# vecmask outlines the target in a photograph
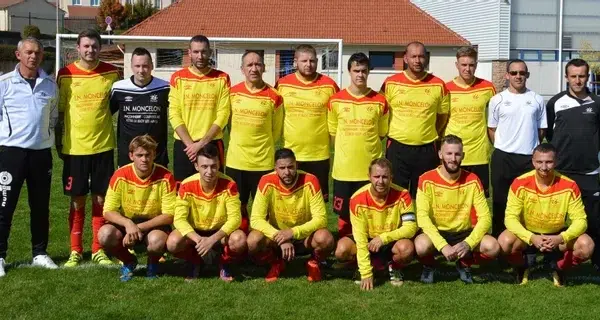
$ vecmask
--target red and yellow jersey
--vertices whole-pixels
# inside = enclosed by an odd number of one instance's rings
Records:
[[[62,139],[63,148],[61,152],[71,155],[88,155],[100,153],[114,149],[116,145],[115,137],[109,103],[110,94],[113,83],[119,80],[119,73],[117,68],[104,62],[98,62],[95,68],[88,70],[82,67],[77,61],[59,70],[57,77],[57,82],[59,89],[59,112],[64,113],[64,133]]]
[[[176,204],[174,220],[174,227],[184,236],[194,231],[194,229],[202,231],[214,231],[221,230],[228,235],[240,227],[241,221],[241,204],[236,183],[229,177],[220,173],[214,190],[210,193],[206,193],[202,190],[200,173],[189,177],[182,182],[179,189]]]
[[[111,179],[109,185],[105,199],[103,212],[118,212],[130,219],[151,219],[159,215],[164,214],[174,215],[175,211],[176,189],[176,183],[172,173],[166,168],[157,164],[154,165],[153,171],[146,179],[140,179],[136,172],[133,164],[129,164],[116,170]]]
[[[505,219],[505,227],[523,241],[531,245],[531,237],[534,233],[539,234],[555,234],[559,232],[565,243],[577,238],[586,231],[587,227],[586,215],[581,197],[581,193],[577,185],[573,180],[555,171],[553,183],[545,189],[537,185],[535,169],[515,179],[511,185],[508,197]]]
[[[439,137],[436,128],[436,119],[438,114],[448,114],[449,110],[449,95],[444,83],[441,79],[429,73],[420,79],[413,79],[404,72],[388,77],[384,82],[380,91],[385,95],[390,107],[390,114],[389,137],[404,144],[411,145],[422,145],[430,143],[434,141]]]
[[[327,105],[330,97],[339,91],[339,88],[334,80],[327,76],[318,73],[312,81],[306,82],[300,79],[297,72],[284,77],[277,82],[276,88],[282,96],[285,113],[283,132],[283,139],[284,147],[293,150],[298,161],[317,161],[330,159],[329,137],[327,123]]]
[[[231,116],[230,139],[227,152],[227,166],[238,170],[257,171],[265,171],[274,169],[274,161],[275,143],[280,139],[283,123],[283,116],[282,99],[278,92],[267,84],[261,89],[252,91],[242,82],[231,88]]]
[[[279,230],[292,229],[294,239],[305,239],[317,230],[327,226],[326,209],[318,180],[314,175],[298,170],[296,182],[288,189],[284,186],[275,172],[264,175],[260,180],[254,200],[250,220],[251,228],[261,232],[271,240]]]
[[[387,134],[389,117],[388,106],[384,96],[372,90],[362,96],[354,96],[347,88],[331,96],[328,106],[328,124],[329,134],[335,137],[334,157],[332,177],[337,180],[344,181],[363,181],[368,180],[367,169],[372,160],[383,156],[381,138]]]
[[[357,258],[359,270],[362,279],[368,278],[373,276],[370,258],[370,253],[368,249],[369,240],[379,236],[385,245],[401,239],[411,239],[416,233],[418,228],[415,220],[414,207],[409,191],[392,183],[387,199],[383,202],[378,201],[371,195],[371,184],[369,183],[357,191],[350,199],[350,218],[352,226],[352,231],[357,247]]]
[[[472,249],[477,246],[491,227],[491,214],[484,194],[483,187],[478,177],[474,174],[461,169],[460,177],[456,181],[451,181],[442,176],[440,167],[422,174],[419,179],[417,194],[417,221],[419,226],[430,239],[438,251],[448,244],[444,238],[440,235],[439,231],[454,232],[458,233],[472,229],[472,233],[464,240]]]
[[[461,138],[463,142],[463,150],[466,154],[461,164],[468,166],[485,164],[489,163],[489,158],[491,150],[491,145],[487,136],[487,116],[486,109],[489,101],[496,94],[495,89],[492,83],[483,79],[475,78],[472,84],[468,85],[461,85],[455,80],[446,83],[446,87],[450,94],[450,112],[445,134],[453,134]]]
[[[196,141],[202,139],[213,124],[218,126],[222,129],[226,126],[228,122],[230,113],[230,81],[229,76],[225,73],[216,69],[211,69],[208,73],[204,74],[196,72],[191,66],[180,70],[172,74],[170,82],[169,103],[169,120],[174,130],[184,124],[192,140]],[[215,137],[215,139],[223,139],[222,130]],[[180,137],[174,132],[174,137],[180,141]]]

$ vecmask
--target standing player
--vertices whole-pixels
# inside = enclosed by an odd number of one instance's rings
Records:
[[[58,115],[57,104],[57,84],[39,67],[43,60],[44,52],[42,44],[36,38],[27,38],[20,41],[17,46],[16,57],[19,61],[14,70],[0,77],[0,157],[0,277],[6,276],[4,268],[12,219],[16,208],[23,183],[27,181],[27,186],[30,214],[31,245],[33,258],[32,265],[53,269],[58,268],[47,253],[49,226],[49,208],[52,167],[52,155],[51,150],[54,138],[52,133]]]
[[[327,126],[327,105],[329,98],[340,90],[334,80],[316,71],[318,61],[316,51],[311,45],[299,45],[295,51],[294,62],[298,71],[286,76],[278,81],[276,88],[282,96],[285,113],[283,129],[283,139],[284,147],[293,150],[297,158],[298,169],[314,174],[319,180],[325,201],[328,202],[329,189],[330,153],[329,138]]]
[[[320,264],[328,257],[334,248],[335,242],[333,236],[327,229],[326,209],[318,179],[312,174],[297,170],[295,155],[290,149],[282,148],[275,153],[275,171],[263,176],[260,180],[258,190],[254,200],[251,221],[252,232],[248,236],[248,252],[260,262],[270,263],[271,267],[266,277],[267,282],[276,281],[285,266],[285,261],[291,261],[295,256],[311,253],[311,257],[306,264],[309,282],[321,280]],[[280,250],[281,257],[277,256]]]
[[[417,42],[412,42],[407,45],[404,57],[404,62],[408,66],[407,70],[387,78],[382,85],[381,91],[385,96],[390,107],[390,121],[386,157],[391,161],[394,172],[394,183],[410,190],[411,196],[415,197],[417,190],[417,183],[420,175],[427,171],[435,168],[439,163],[435,142],[441,136],[448,119],[449,105],[449,96],[443,80],[431,74],[426,71],[428,61],[424,44]]]
[[[228,159],[226,172],[236,183],[240,193],[242,220],[241,229],[248,233],[248,214],[247,207],[250,197],[255,195],[258,183],[262,176],[272,171],[274,166],[275,143],[280,139],[283,122],[282,98],[274,89],[263,81],[264,66],[263,57],[256,52],[248,51],[242,57],[242,71],[245,77],[245,81],[238,84],[231,89],[231,116],[230,139],[227,152]]]
[[[554,170],[557,152],[554,146],[548,143],[537,145],[534,151],[532,161],[535,169],[516,178],[510,187],[507,206],[505,222],[507,230],[500,235],[499,242],[504,253],[509,256],[509,261],[517,267],[517,281],[522,285],[528,282],[529,268],[538,251],[545,255],[553,270],[553,284],[560,287],[565,284],[564,271],[570,267],[583,262],[590,258],[594,250],[594,242],[585,232],[587,225],[585,212],[581,198],[581,194],[577,185],[574,181]]]
[[[588,233],[596,243],[600,240],[600,222],[599,218],[600,202],[600,183],[598,177],[600,164],[598,160],[598,154],[600,150],[600,98],[589,91],[586,85],[589,75],[589,65],[584,59],[573,59],[566,64],[565,74],[568,84],[568,89],[554,96],[546,105],[548,122],[547,139],[558,149],[556,168],[560,172],[566,174],[578,184],[588,220]],[[592,263],[600,270],[600,250],[597,250],[592,258]]]
[[[464,154],[461,139],[453,135],[448,135],[442,138],[440,150],[438,154],[443,166],[427,172],[419,178],[419,187],[417,193],[417,222],[423,232],[414,239],[416,252],[423,266],[421,281],[425,283],[432,283],[434,279],[434,253],[439,252],[449,261],[456,261],[456,267],[462,281],[468,284],[473,282],[471,271],[471,265],[481,260],[488,260],[494,258],[498,255],[500,248],[495,238],[486,234],[491,226],[491,216],[480,180],[476,175],[460,168]]]
[[[174,173],[176,181],[180,182],[186,178],[196,173],[194,166],[195,156],[204,145],[211,143],[218,147],[221,166],[223,169],[224,161],[223,130],[228,121],[230,113],[230,80],[227,74],[211,67],[210,60],[212,52],[208,38],[202,35],[197,35],[191,38],[188,51],[192,65],[178,71],[171,76],[169,98],[169,119],[174,131],[175,140],[173,147]]]
[[[392,183],[392,170],[391,163],[386,158],[380,158],[372,161],[369,167],[369,177],[370,183],[359,189],[350,199],[350,218],[352,225],[353,237],[356,243],[345,252],[347,260],[356,258],[358,262],[362,290],[373,290],[373,268],[380,269],[387,267],[392,285],[398,286],[403,284],[404,277],[400,269],[412,260],[414,253],[414,245],[412,239],[417,231],[417,227],[412,200],[408,191]]]
[[[492,233],[496,238],[505,229],[504,218],[508,193],[510,186],[514,179],[532,168],[531,156],[535,147],[543,140],[547,126],[546,111],[543,98],[538,94],[526,88],[526,82],[529,75],[527,65],[523,60],[511,60],[507,65],[506,79],[509,80],[509,87],[496,95],[490,100],[488,111],[488,135],[495,148],[491,157],[491,182],[493,190],[493,208]]]
[[[133,74],[130,78],[116,82],[112,88],[110,102],[112,113],[119,111],[117,132],[118,146],[118,166],[122,167],[130,162],[129,145],[133,138],[140,135],[148,134],[158,143],[155,162],[166,167],[169,161],[167,147],[167,125],[168,121],[167,116],[169,87],[169,83],[161,79],[152,76],[153,62],[150,53],[144,48],[137,48],[132,52],[131,65],[131,70]]]
[[[347,62],[351,80],[351,86],[335,94],[330,98],[328,108],[328,128],[335,151],[335,155],[332,172],[334,197],[333,210],[338,216],[338,235],[340,239],[335,254],[338,259],[343,260],[349,247],[354,246],[354,242],[348,236],[352,233],[349,214],[349,200],[355,192],[369,182],[367,174],[358,168],[367,168],[372,160],[383,156],[381,140],[387,134],[389,117],[387,104],[384,97],[367,86],[370,67],[369,58],[363,53],[354,53]]]
[[[99,231],[99,240],[102,245],[122,262],[120,281],[127,281],[131,279],[137,263],[136,257],[127,250],[133,248],[140,244],[144,245],[148,253],[147,276],[152,279],[157,277],[158,262],[165,250],[165,246],[170,227],[173,221],[176,193],[176,185],[173,175],[164,167],[154,163],[158,143],[148,135],[136,136],[129,144],[129,156],[132,163],[119,168],[112,177],[106,197],[104,208],[104,217],[108,222]]]
[[[238,229],[241,222],[240,205],[239,196],[235,182],[230,178],[219,171],[219,151],[215,145],[208,144],[201,148],[196,156],[195,166],[198,173],[184,180],[179,189],[176,204],[174,223],[175,230],[169,235],[167,242],[167,249],[177,257],[181,258],[190,263],[192,267],[185,281],[195,280],[199,275],[200,269],[208,253],[213,249],[221,252],[219,264],[220,274],[220,279],[227,282],[234,280],[229,267],[231,263],[236,262],[247,250],[245,233]]]
[[[63,175],[64,193],[71,196],[69,220],[71,254],[64,267],[73,267],[78,265],[82,259],[83,248],[82,241],[85,212],[86,196],[90,191],[92,195],[92,261],[104,265],[112,264],[99,243],[97,237],[98,230],[104,225],[103,211],[104,197],[114,170],[114,158],[115,138],[109,101],[111,87],[119,78],[118,68],[99,60],[101,41],[99,33],[93,30],[87,30],[80,33],[77,39],[77,50],[79,54],[79,60],[59,70],[57,80],[59,91],[59,122],[56,129],[57,141],[57,150],[64,162]]]
[[[450,97],[450,115],[445,133],[462,137],[465,157],[461,164],[464,169],[477,175],[483,185],[486,197],[489,197],[489,157],[491,150],[491,146],[486,136],[487,127],[486,120],[486,110],[489,100],[496,94],[493,84],[488,81],[475,77],[475,71],[477,67],[477,51],[471,47],[463,47],[458,50],[456,55],[457,59],[456,64],[459,74],[456,78],[446,84]]]

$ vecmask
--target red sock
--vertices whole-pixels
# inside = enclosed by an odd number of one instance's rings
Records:
[[[180,252],[174,254],[175,257],[185,260],[194,264],[201,264],[203,261],[201,257],[198,254],[194,247],[190,245],[184,250]]]
[[[321,251],[321,250],[316,249],[313,251],[312,258],[315,260],[319,262],[325,261],[327,257],[328,256]]]
[[[525,261],[522,252],[519,252],[515,253],[511,253],[507,258],[508,262],[512,265],[517,266],[521,266],[525,264]]]
[[[256,253],[253,257],[253,261],[254,260],[259,264],[270,264],[274,262],[277,258],[273,250],[271,249],[267,249],[267,250],[260,252]]]
[[[81,254],[83,253],[83,243],[82,245],[83,230],[85,218],[85,206],[78,209],[74,209],[71,205],[69,216],[70,241],[71,247],[71,251],[75,251]]]
[[[418,257],[418,260],[422,265],[431,267],[431,266],[435,265],[435,259],[433,255],[429,255],[422,257]]]
[[[110,250],[113,255],[125,265],[132,264],[135,260],[135,259],[134,255],[130,253],[128,249],[121,245],[117,246],[119,247]]]
[[[576,266],[585,261],[585,260],[578,257],[574,255],[572,250],[568,250],[563,253],[563,258],[558,261],[557,264],[558,269],[563,270],[565,270],[570,268],[574,266]]]
[[[242,214],[241,220],[241,224],[239,228],[240,230],[244,231],[245,234],[249,234],[249,221],[247,209],[247,204],[242,204],[241,207],[241,216]]]
[[[392,261],[391,265],[392,269],[397,270],[403,269],[404,265],[403,263],[398,261],[392,260]]]
[[[465,257],[459,260],[462,266],[465,267],[469,268],[475,263],[474,258],[472,255],[468,257]]]
[[[101,227],[105,224],[105,220],[103,216],[103,205],[98,205],[100,204],[93,203],[92,208],[92,231],[93,235],[92,242],[92,253],[95,253],[102,248],[98,240],[98,232]]]
[[[229,264],[238,262],[244,257],[243,253],[233,252],[227,244],[224,248],[220,258],[220,263],[223,264]]]
[[[473,264],[480,265],[484,263],[486,263],[492,260],[493,260],[493,258],[483,253],[479,252],[475,252],[472,254]]]

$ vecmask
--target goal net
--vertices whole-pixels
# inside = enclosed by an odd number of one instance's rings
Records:
[[[209,38],[213,52],[211,59],[213,66],[229,74],[233,85],[244,80],[240,69],[242,56],[248,49],[263,55],[265,66],[264,80],[272,85],[280,78],[295,71],[294,58],[294,49],[301,44],[310,44],[316,49],[318,61],[316,70],[331,77],[341,85],[342,75],[341,54],[343,47],[342,39],[291,39],[249,38]],[[154,65],[154,75],[168,81],[173,72],[190,64],[190,60],[187,51],[190,37],[134,36],[114,36],[102,35],[103,42],[100,59],[105,62],[113,64],[121,69],[124,77],[129,77],[131,73],[130,65],[131,53],[136,47],[144,47],[151,53]],[[56,60],[55,71],[76,60],[78,56],[76,49],[76,34],[56,34]]]

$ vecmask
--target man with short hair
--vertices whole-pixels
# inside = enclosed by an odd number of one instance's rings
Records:
[[[495,258],[498,254],[500,249],[496,239],[487,234],[491,225],[491,216],[480,180],[476,175],[460,168],[464,154],[461,139],[454,135],[447,135],[442,140],[438,155],[442,165],[435,169],[427,172],[419,178],[419,187],[417,193],[417,222],[423,232],[414,239],[416,253],[423,266],[421,281],[428,284],[434,282],[434,257],[435,253],[441,253],[447,261],[456,261],[456,268],[462,281],[468,284],[473,283],[471,271],[471,265],[481,261]]]
[[[120,168],[130,162],[129,145],[133,138],[147,133],[158,143],[156,153],[155,163],[166,167],[169,162],[167,146],[167,139],[168,131],[167,126],[168,120],[167,116],[169,88],[169,83],[161,79],[152,76],[153,62],[150,53],[144,48],[139,47],[132,50],[131,69],[133,75],[128,79],[120,80],[113,85],[110,98],[111,113],[119,112],[117,131],[118,158],[117,163]]]
[[[598,154],[600,150],[600,98],[591,92],[586,86],[589,76],[590,65],[584,60],[580,59],[571,59],[565,67],[565,75],[568,85],[568,89],[556,95],[548,101],[546,108],[548,123],[547,138],[557,149],[556,170],[567,175],[576,182],[580,189],[588,223],[588,228],[587,232],[596,243],[600,240],[600,183],[598,178],[600,162],[598,160]],[[592,258],[592,262],[596,268],[600,270],[600,250],[596,250]]]
[[[239,195],[236,184],[232,179],[219,171],[220,164],[219,160],[220,154],[216,145],[207,144],[197,152],[195,166],[198,173],[184,180],[180,186],[176,203],[174,222],[175,230],[171,232],[167,241],[167,249],[177,257],[186,260],[190,265],[190,269],[185,281],[191,281],[198,278],[201,267],[212,250],[220,252],[219,267],[219,276],[222,281],[231,282],[234,278],[230,268],[230,264],[237,262],[247,250],[246,237],[245,233],[239,229],[241,220]]]
[[[408,190],[392,183],[392,170],[391,163],[385,157],[372,160],[368,170],[370,183],[359,189],[350,199],[350,218],[352,225],[352,233],[355,245],[349,248],[345,254],[348,260],[356,258],[358,262],[360,277],[360,285],[362,290],[372,290],[374,285],[373,278],[373,268],[376,272],[387,268],[391,284],[398,287],[404,283],[404,278],[401,269],[412,260],[414,253],[414,245],[412,239],[417,231],[417,227],[413,203]]]
[[[521,284],[527,284],[529,275],[529,268],[533,267],[538,252],[542,252],[553,270],[552,276],[554,285],[560,287],[566,284],[564,271],[585,261],[590,258],[594,250],[594,242],[585,232],[587,226],[586,215],[578,186],[574,181],[554,170],[557,152],[554,146],[548,143],[544,143],[537,146],[534,150],[532,161],[535,169],[516,178],[510,188],[508,199],[505,222],[507,230],[502,233],[498,240],[504,254],[509,256],[509,261],[517,267],[517,282]]]
[[[108,222],[99,231],[99,243],[123,263],[120,272],[120,281],[130,281],[137,264],[137,258],[127,250],[142,245],[148,251],[147,278],[157,278],[158,261],[165,251],[165,246],[175,210],[176,186],[172,173],[166,168],[154,162],[158,143],[148,134],[133,138],[129,145],[129,157],[133,163],[120,167],[111,178],[105,202],[103,215]]]
[[[351,83],[349,87],[335,94],[330,98],[328,106],[328,128],[335,154],[332,173],[334,198],[333,210],[338,216],[338,233],[339,239],[336,254],[337,259],[343,260],[349,247],[354,246],[354,242],[349,237],[352,233],[349,212],[349,202],[352,195],[359,189],[369,182],[367,173],[355,168],[367,168],[372,160],[383,156],[381,140],[387,134],[389,117],[388,106],[384,96],[372,90],[367,84],[370,67],[370,59],[363,53],[354,53],[348,61],[348,70],[350,75]]]
[[[223,139],[223,130],[227,124],[230,114],[230,80],[227,74],[212,67],[211,62],[212,51],[208,38],[202,35],[197,35],[191,38],[188,49],[191,65],[176,72],[171,76],[169,98],[169,120],[174,131],[173,164],[175,178],[178,183],[197,172],[194,165],[197,152],[206,144],[214,144],[219,150],[219,158],[222,170],[225,164]]]
[[[106,255],[97,238],[98,230],[104,225],[103,210],[104,199],[111,177],[114,172],[114,150],[116,143],[109,103],[111,87],[119,78],[119,71],[115,66],[99,61],[101,43],[100,34],[94,30],[84,30],[77,37],[77,49],[80,59],[59,70],[57,77],[57,82],[59,89],[59,119],[56,128],[57,150],[64,162],[63,175],[64,194],[71,196],[69,222],[71,253],[64,267],[75,267],[81,262],[83,251],[82,239],[85,214],[86,196],[90,191],[92,196],[92,261],[102,265],[109,265],[113,263]]]
[[[488,115],[488,135],[495,148],[491,157],[491,181],[493,192],[493,205],[492,234],[496,237],[505,229],[504,218],[508,193],[511,184],[515,178],[531,169],[531,156],[534,148],[543,140],[547,126],[546,111],[543,98],[538,94],[528,89],[526,83],[529,73],[526,63],[518,59],[508,61],[506,78],[509,82],[509,88],[495,95],[489,102]]]
[[[280,139],[283,122],[283,116],[282,99],[278,92],[265,82],[262,77],[265,69],[263,58],[258,52],[248,51],[243,54],[241,70],[246,80],[231,88],[231,113],[230,136],[227,153],[228,160],[226,169],[226,173],[236,182],[240,195],[242,220],[241,229],[248,233],[248,213],[247,208],[250,198],[255,196],[258,183],[262,176],[271,172],[274,166],[275,143]]]
[[[297,158],[298,169],[314,174],[319,180],[325,201],[328,202],[329,190],[330,150],[327,123],[327,104],[331,96],[340,90],[334,80],[327,76],[316,71],[318,60],[315,48],[310,45],[303,44],[295,48],[294,61],[297,71],[278,80],[276,87],[283,99],[283,106],[285,111],[282,140],[285,147],[293,150]]]
[[[494,86],[491,82],[475,77],[475,71],[477,67],[477,51],[472,47],[462,47],[457,51],[455,64],[459,75],[445,85],[450,95],[450,113],[445,134],[452,134],[462,138],[465,157],[462,163],[463,169],[476,174],[482,183],[486,197],[489,197],[489,159],[491,147],[486,135],[487,128],[486,111],[489,100],[496,94]]]
[[[7,253],[9,235],[13,217],[23,183],[27,181],[27,186],[30,214],[30,222],[32,253],[33,258],[32,265],[52,269],[58,268],[47,253],[49,226],[49,207],[52,169],[52,159],[51,148],[54,143],[53,130],[58,116],[57,103],[57,85],[40,67],[44,54],[43,46],[36,38],[27,38],[19,41],[15,55],[19,62],[13,71],[0,76],[0,139],[0,277],[5,276],[5,261]]]
[[[283,148],[275,152],[275,171],[265,175],[261,178],[253,205],[251,219],[252,230],[248,237],[248,247],[250,255],[260,262],[271,264],[270,269],[265,279],[269,282],[276,281],[285,266],[285,261],[290,261],[299,255],[311,254],[311,258],[307,262],[308,281],[313,282],[322,280],[320,266],[334,249],[335,243],[333,236],[327,229],[326,209],[318,179],[314,175],[298,170],[294,153],[289,149]]]
[[[390,108],[390,120],[386,156],[392,163],[394,171],[394,183],[404,188],[409,189],[412,197],[416,195],[419,176],[429,170],[436,168],[439,164],[435,142],[442,136],[447,122],[449,109],[449,95],[443,80],[427,72],[428,56],[424,43],[415,41],[408,44],[404,54],[404,62],[408,68],[402,72],[388,77],[384,82],[380,92],[385,95]]]

